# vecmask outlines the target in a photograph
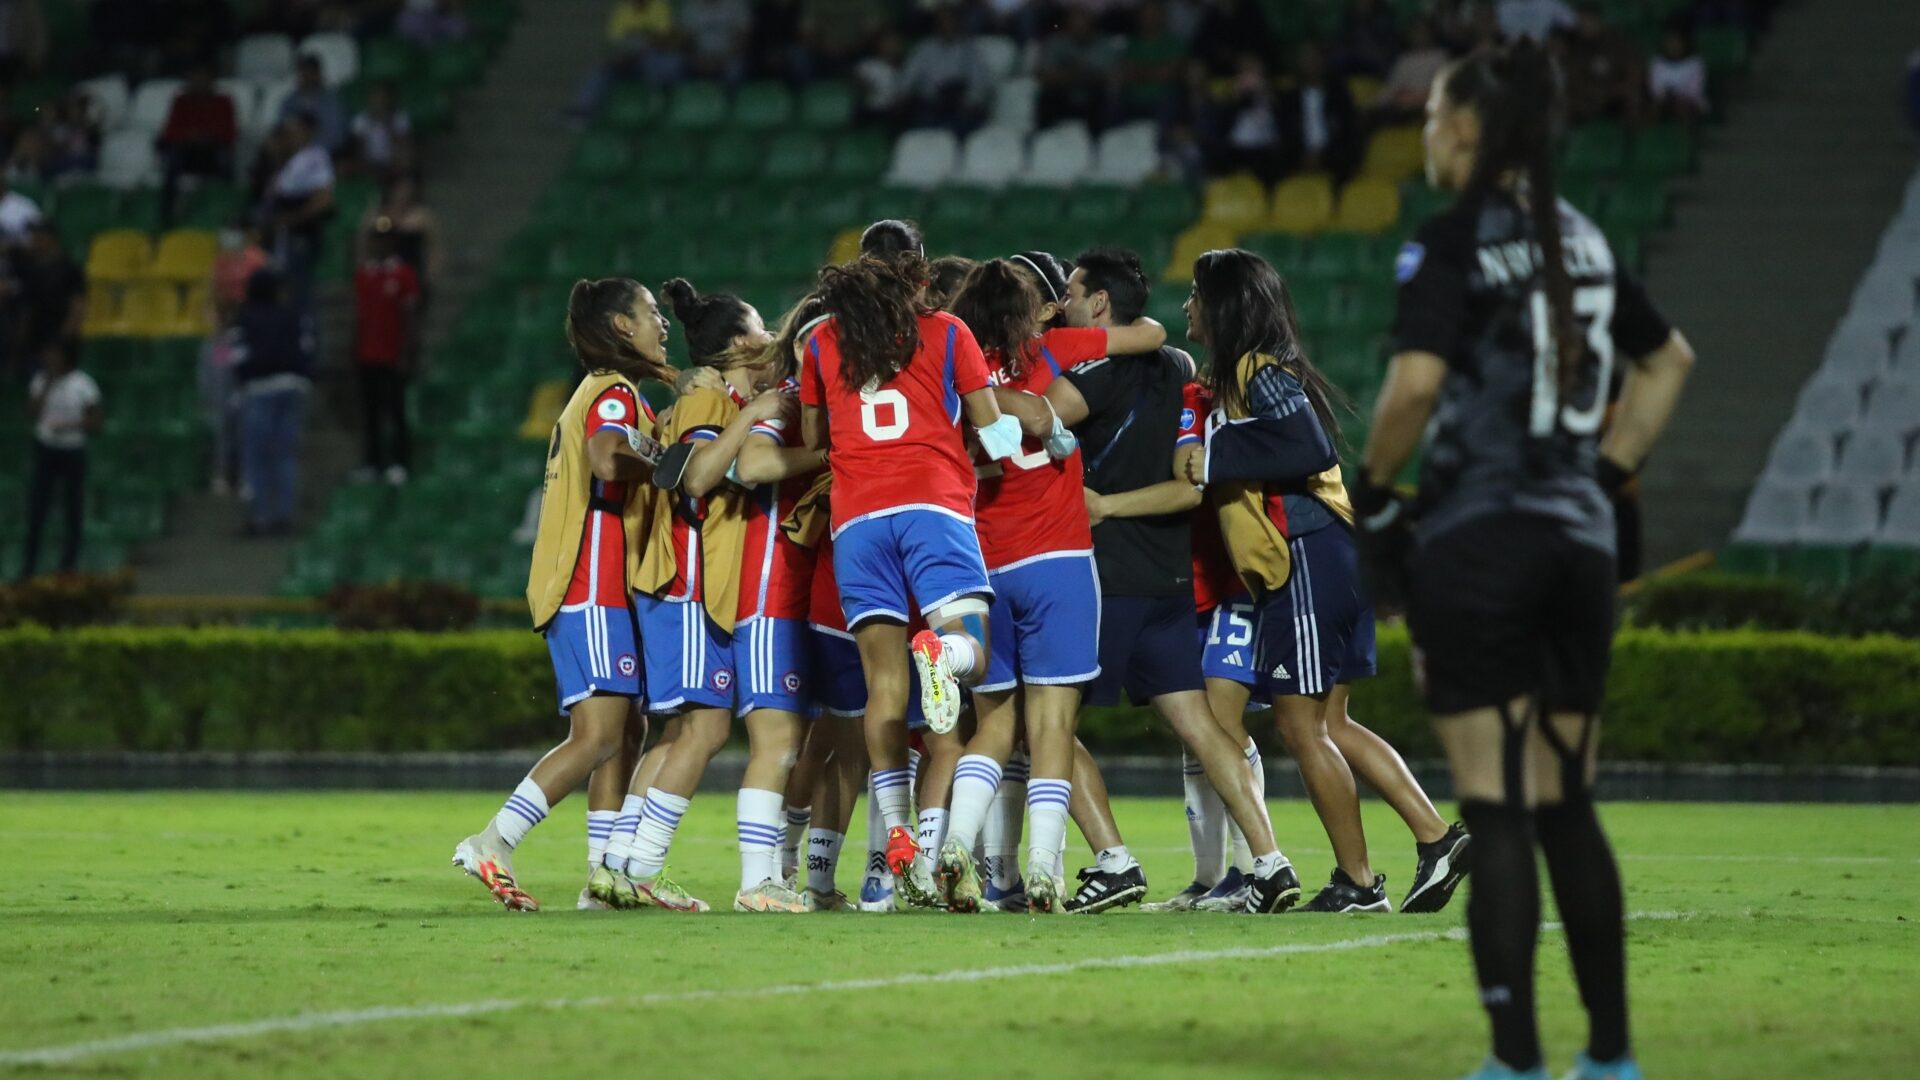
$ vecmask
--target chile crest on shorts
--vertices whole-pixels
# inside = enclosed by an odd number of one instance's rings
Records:
[[[631,678],[637,673],[638,667],[636,657],[630,653],[623,653],[616,659],[616,669],[622,677]]]

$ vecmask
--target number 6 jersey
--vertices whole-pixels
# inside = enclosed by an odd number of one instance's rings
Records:
[[[986,363],[971,331],[959,320],[941,311],[918,316],[920,343],[906,367],[880,385],[849,386],[843,378],[837,320],[828,319],[809,337],[800,384],[800,402],[827,410],[830,442],[829,464],[833,475],[831,530],[835,536],[853,522],[913,509],[935,510],[971,524],[974,516],[975,476],[958,426],[962,411],[961,395],[985,388],[989,383]]]
[[[1615,362],[1637,362],[1665,343],[1671,330],[1634,277],[1617,267],[1607,239],[1591,221],[1563,201],[1558,206],[1565,262],[1572,280],[1575,328],[1586,343],[1582,362],[1565,395],[1558,384],[1545,282],[1529,213],[1510,193],[1499,192],[1480,200],[1463,199],[1424,224],[1399,254],[1394,271],[1399,289],[1395,352],[1422,351],[1441,357],[1448,367],[1425,447],[1418,484],[1423,540],[1481,515],[1517,511],[1557,519],[1581,542],[1611,551],[1615,539],[1611,511],[1594,478],[1598,437]]]

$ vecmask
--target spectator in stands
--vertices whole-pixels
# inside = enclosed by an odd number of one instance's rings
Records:
[[[87,280],[83,269],[69,256],[54,224],[41,218],[29,226],[26,247],[13,258],[13,290],[20,314],[14,325],[13,355],[40,358],[50,344],[65,343],[77,346],[86,314]]]
[[[56,492],[64,503],[65,531],[59,568],[63,573],[77,570],[84,527],[84,508],[88,437],[100,429],[102,395],[96,381],[78,369],[73,343],[62,340],[49,343],[41,353],[41,369],[29,383],[28,417],[34,426],[35,443],[27,511],[27,531],[19,580],[34,576],[44,531]]]
[[[12,86],[0,80],[0,160],[10,159],[15,143],[26,126],[15,113]]]
[[[51,157],[51,147],[44,128],[38,124],[22,128],[13,141],[5,164],[4,175],[15,182],[42,183],[49,180],[49,164]]]
[[[1070,7],[1066,12],[1062,28],[1042,43],[1034,70],[1039,84],[1037,119],[1042,128],[1070,120],[1080,120],[1096,131],[1109,125],[1113,119],[1121,61],[1121,45],[1112,36],[1099,32],[1093,12],[1084,7]]]
[[[881,27],[889,25],[888,11],[882,0],[801,0],[801,35],[816,66],[817,73],[823,75],[840,75],[851,71]]]
[[[950,5],[935,11],[932,34],[914,44],[899,72],[899,91],[909,127],[948,127],[961,135],[973,129],[984,117],[993,89],[974,36],[964,30],[959,11]]]
[[[166,35],[166,11],[164,6],[147,0],[93,0],[88,15],[88,35],[91,51],[87,68],[93,72],[116,71],[126,74],[132,82],[153,73],[158,65],[160,47]]]
[[[363,262],[373,257],[372,241],[376,233],[384,231],[388,234],[394,253],[411,268],[418,282],[422,308],[443,271],[443,251],[437,237],[437,215],[421,200],[418,180],[403,174],[392,179],[383,190],[380,200],[363,214],[357,234],[357,260]]]
[[[161,57],[162,71],[189,70],[197,64],[216,62],[221,50],[236,39],[234,14],[228,0],[169,0],[165,5],[153,4],[165,11]]]
[[[1501,34],[1510,41],[1526,38],[1545,44],[1555,33],[1572,29],[1576,22],[1575,15],[1564,0],[1499,0],[1496,11],[1497,20]]]
[[[687,75],[687,63],[676,34],[673,8],[669,0],[617,0],[609,12],[606,33],[610,49],[608,59],[582,82],[567,113],[574,123],[583,125],[597,114],[614,81],[636,79],[651,86],[666,87],[682,81]]]
[[[863,123],[879,123],[897,126],[902,117],[903,98],[900,79],[905,53],[904,41],[896,30],[889,27],[876,32],[870,52],[853,66],[852,75],[857,88],[856,118]]]
[[[751,69],[756,77],[804,82],[813,77],[815,61],[810,48],[801,31],[802,13],[801,0],[753,0],[747,50]]]
[[[396,487],[407,482],[410,457],[409,434],[405,403],[405,385],[415,346],[414,316],[420,297],[420,284],[411,267],[396,254],[392,222],[385,218],[369,239],[367,257],[355,271],[356,323],[354,359],[362,391],[366,459],[359,475],[365,481],[379,475]]]
[[[42,179],[50,181],[68,175],[93,172],[97,164],[100,139],[100,127],[90,102],[82,95],[75,93],[61,97],[43,107],[40,129],[44,148],[39,171]]]
[[[325,223],[334,215],[334,172],[330,153],[316,141],[316,130],[313,118],[295,111],[281,123],[290,155],[267,187],[265,209],[272,224],[276,259],[287,280],[293,301],[302,312],[311,312],[311,285],[324,234]]]
[[[227,331],[245,299],[248,283],[254,273],[268,267],[270,260],[255,231],[244,220],[221,230],[211,275],[210,296],[213,332],[202,347],[199,381],[204,420],[212,433],[211,490],[218,495],[226,495],[239,482],[239,411],[235,392],[232,347]]]
[[[12,190],[7,177],[0,175],[0,256],[27,243],[31,228],[42,220],[43,215],[38,205],[29,197],[17,191]]]
[[[1139,9],[1135,30],[1126,36],[1120,62],[1121,108],[1126,115],[1134,117],[1164,118],[1178,93],[1186,45],[1169,27],[1167,5],[1161,0],[1146,0]]]
[[[1704,60],[1694,47],[1691,31],[1683,23],[1677,21],[1668,25],[1663,34],[1660,52],[1648,66],[1648,96],[1652,110],[1658,117],[1677,119],[1693,124],[1710,112],[1707,94],[1708,73]]]
[[[1566,104],[1570,118],[1578,123],[1603,118],[1633,120],[1639,115],[1645,78],[1641,69],[1640,50],[1632,39],[1605,21],[1598,0],[1580,0],[1576,27],[1564,37],[1561,60]]]
[[[1256,53],[1243,53],[1233,84],[1234,96],[1220,124],[1222,149],[1217,155],[1216,171],[1223,173],[1251,172],[1265,183],[1273,183],[1285,169],[1286,157],[1282,104],[1264,60]]]
[[[1287,150],[1286,172],[1312,171],[1329,173],[1343,182],[1356,167],[1360,144],[1356,110],[1345,81],[1331,77],[1325,51],[1317,41],[1302,41],[1296,50],[1295,87],[1287,94],[1281,107],[1282,137]]]
[[[291,302],[283,279],[270,269],[261,269],[249,279],[247,296],[229,331],[229,345],[241,398],[243,470],[251,494],[245,536],[279,535],[290,531],[295,511],[300,446],[315,351],[315,338],[311,316]]]
[[[46,21],[41,0],[0,0],[0,81],[15,79],[24,74],[38,73],[45,64],[48,39]]]
[[[1194,31],[1192,42],[1193,53],[1206,63],[1209,71],[1218,78],[1233,75],[1240,70],[1242,55],[1252,53],[1263,57],[1275,55],[1275,45],[1272,33],[1264,15],[1255,0],[1207,0],[1207,4]]]
[[[238,132],[234,103],[228,95],[216,88],[212,66],[205,63],[195,64],[182,89],[174,96],[165,126],[156,138],[156,149],[163,164],[163,181],[161,201],[161,227],[170,228],[174,219],[179,183],[183,175],[224,180],[233,174],[233,155]]]
[[[255,272],[268,266],[272,259],[261,244],[259,232],[243,219],[220,230],[211,274],[209,299],[213,309],[213,322],[216,330],[223,329],[232,319],[245,299],[247,284]]]
[[[344,147],[346,128],[343,106],[337,94],[326,85],[322,65],[316,54],[304,53],[297,60],[295,89],[283,103],[279,118],[282,122],[297,114],[303,114],[311,120],[319,143],[330,154],[336,153]]]
[[[984,0],[972,14],[977,32],[1004,36],[1023,42],[1036,38],[1058,9],[1053,4],[1036,0]]]
[[[370,89],[364,108],[353,117],[350,126],[349,159],[358,170],[370,173],[377,178],[384,178],[410,169],[413,165],[414,151],[410,115],[398,107],[396,87],[389,81],[380,81]]]
[[[1387,74],[1401,48],[1401,41],[1395,14],[1383,0],[1351,0],[1330,43],[1335,67],[1342,75],[1382,78]]]
[[[1407,46],[1395,60],[1382,86],[1374,109],[1388,121],[1405,121],[1421,118],[1434,79],[1449,60],[1448,54],[1438,41],[1433,20],[1427,17],[1414,19],[1409,29]]]
[[[694,71],[698,76],[738,83],[746,74],[746,48],[752,21],[752,14],[745,0],[689,0],[679,10],[679,23],[690,45],[690,57]]]
[[[395,20],[394,29],[396,35],[422,47],[431,47],[438,44],[465,40],[472,30],[466,13],[464,0],[405,0],[405,4]]]

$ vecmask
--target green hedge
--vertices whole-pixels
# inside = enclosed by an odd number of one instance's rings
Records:
[[[474,750],[544,746],[561,732],[546,651],[538,636],[514,631],[441,634],[108,627],[55,632],[29,627],[0,633],[0,748],[19,750]],[[1604,752],[1619,760],[1804,764],[1920,764],[1920,642],[1888,637],[1839,639],[1801,633],[1623,631],[1617,640]],[[1352,713],[1414,757],[1438,754],[1412,682],[1405,633],[1384,627],[1380,636],[1381,676],[1357,685]],[[1144,710],[1090,710],[1084,728],[1090,745],[1117,752],[1173,750],[1169,735]]]

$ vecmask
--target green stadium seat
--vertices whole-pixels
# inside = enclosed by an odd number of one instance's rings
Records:
[[[1452,193],[1432,187],[1423,180],[1413,180],[1402,185],[1400,191],[1402,219],[1415,225],[1421,224],[1450,205],[1454,197]]]
[[[912,188],[886,187],[873,190],[869,197],[864,218],[871,220],[890,218],[919,221],[925,217],[937,199],[925,191]],[[865,221],[855,221],[848,225],[861,225]]]
[[[1604,195],[1611,185],[1609,181],[1597,177],[1576,175],[1563,178],[1559,184],[1559,195],[1575,208],[1591,218],[1597,217],[1604,203]]]
[[[1108,186],[1088,185],[1074,188],[1066,200],[1062,215],[1063,221],[1101,228],[1107,227],[1119,222],[1128,215],[1133,199],[1132,193],[1127,188]]]
[[[1385,277],[1386,268],[1372,241],[1363,235],[1339,233],[1326,233],[1315,238],[1307,251],[1302,271],[1313,276],[1340,281],[1372,277]]]
[[[658,121],[666,112],[667,95],[657,88],[631,83],[616,86],[608,97],[600,118],[603,125],[612,129],[630,134],[637,133]]]
[[[598,180],[613,180],[629,174],[633,169],[632,151],[625,139],[617,135],[590,132],[581,137],[575,148],[572,170],[577,175]]]
[[[820,189],[797,189],[791,197],[795,199],[795,220],[806,224],[825,234],[864,223],[867,199],[866,193],[857,189],[836,185]]]
[[[1877,545],[1867,549],[1860,558],[1858,565],[1858,576],[1893,577],[1920,581],[1920,549]]]
[[[817,179],[826,173],[831,150],[830,144],[818,135],[805,131],[788,131],[774,137],[766,146],[764,173],[766,179],[788,183],[804,183]]]
[[[691,82],[678,87],[673,93],[665,118],[667,128],[679,131],[695,130],[700,131],[710,130],[722,126],[728,118],[728,104],[724,88],[720,84],[711,82]]]
[[[1036,240],[1044,239],[1040,234],[1057,229],[1063,216],[1063,197],[1059,189],[1043,188],[1013,188],[1004,193],[1000,201],[997,217],[997,224],[1007,229],[1037,236]],[[1071,257],[1073,252],[1057,252],[1065,257]]]
[[[684,136],[677,136],[649,141],[640,166],[648,178],[661,182],[677,182],[696,176],[700,170],[701,148],[698,140]]]
[[[891,145],[883,134],[871,131],[849,132],[836,141],[828,167],[828,177],[834,180],[873,183],[886,171],[891,156]]]
[[[1624,129],[1618,124],[1604,121],[1589,123],[1574,129],[1568,136],[1563,150],[1561,166],[1567,175],[1610,175],[1621,170],[1626,160],[1626,137]]]
[[[783,127],[789,122],[794,110],[793,96],[784,85],[772,82],[754,82],[742,86],[735,97],[732,113],[732,126],[753,131],[767,131]]]
[[[245,192],[229,184],[215,184],[203,188],[193,193],[187,201],[178,225],[184,228],[217,229],[230,225],[241,217],[247,209]]]
[[[755,176],[761,171],[765,137],[741,132],[729,132],[715,137],[708,144],[702,178],[705,184],[730,186]]]
[[[477,82],[486,65],[487,58],[485,44],[470,39],[465,41],[445,42],[435,45],[427,54],[427,78],[436,85],[447,90],[461,89]]]
[[[975,229],[996,223],[995,199],[991,193],[976,188],[951,188],[941,192],[926,209],[924,223],[930,228],[950,229],[955,228]]]
[[[1740,74],[1746,70],[1750,59],[1750,46],[1746,32],[1738,26],[1703,27],[1696,36],[1697,48],[1711,75],[1717,77]]]
[[[94,234],[117,224],[118,216],[119,193],[109,188],[87,185],[62,188],[56,201],[53,216],[68,243],[83,242]]]
[[[801,92],[798,111],[800,123],[805,127],[822,130],[836,130],[850,126],[853,119],[856,98],[853,86],[845,82],[824,82],[811,85]]]
[[[1717,569],[1730,574],[1756,576],[1770,576],[1778,572],[1781,560],[1779,551],[1771,545],[1744,543],[1731,543],[1721,548],[1716,555]]]
[[[1844,584],[1850,577],[1850,549],[1844,547],[1817,545],[1797,546],[1786,554],[1785,569],[1791,577],[1813,584]]]
[[[416,133],[427,134],[442,132],[450,126],[452,115],[452,101],[446,88],[432,82],[418,81],[401,85],[398,101],[408,114]]]
[[[1134,198],[1133,216],[1142,223],[1166,231],[1176,231],[1193,224],[1198,212],[1198,200],[1192,191],[1183,186],[1167,184],[1155,184],[1142,188]]]
[[[1691,172],[1694,162],[1694,147],[1692,135],[1683,126],[1676,124],[1662,124],[1638,132],[1633,140],[1627,164],[1629,171],[1637,176],[1665,180]]]
[[[416,51],[406,42],[394,37],[379,37],[362,43],[360,54],[359,79],[371,83],[402,80],[417,69],[418,59]]]
[[[1664,183],[1637,181],[1618,186],[1609,195],[1598,223],[1610,234],[1617,229],[1623,232],[1637,233],[1665,226],[1669,217],[1668,195]]]
[[[826,256],[825,245],[815,238],[797,234],[766,242],[759,247],[756,263],[761,273],[770,278],[777,278],[792,282],[804,280],[824,263]],[[763,315],[771,319],[772,313],[763,311]]]

